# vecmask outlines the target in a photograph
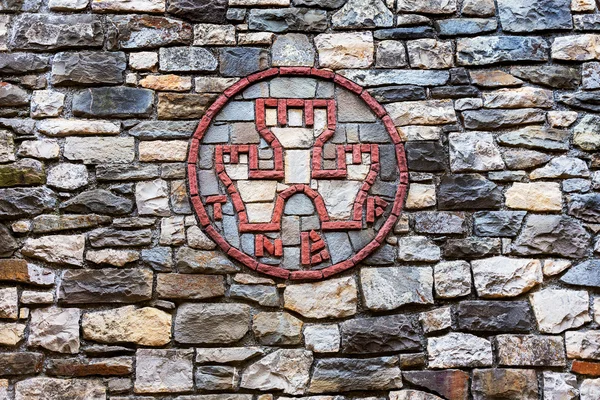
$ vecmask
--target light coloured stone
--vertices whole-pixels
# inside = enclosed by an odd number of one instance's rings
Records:
[[[180,76],[171,74],[166,75],[149,75],[139,81],[139,85],[142,87],[158,91],[178,91],[186,92],[190,90],[192,86],[191,77]]]
[[[536,259],[522,259],[499,256],[490,258],[478,260],[473,260],[471,264],[473,272],[475,287],[479,296],[483,298],[495,298],[512,297],[517,296],[528,291],[543,281],[541,262]]]
[[[555,182],[538,182],[524,183],[516,182],[505,192],[506,206],[513,209],[518,209],[532,211],[561,211],[562,207],[562,193],[560,189],[560,184]]]
[[[235,27],[232,25],[204,24],[196,24],[194,27],[194,46],[219,45],[236,45],[235,31]]]
[[[132,70],[145,71],[150,71],[155,70],[158,64],[158,53],[154,52],[134,52],[129,54],[129,65]]]
[[[402,140],[407,141],[435,140],[437,140],[441,137],[442,131],[442,127],[433,126],[429,126],[410,125],[406,126],[397,127],[397,130]]]
[[[79,352],[80,343],[79,332],[79,323],[81,312],[79,309],[71,308],[60,308],[53,306],[42,309],[35,309],[31,311],[31,317],[28,342],[28,346],[39,346],[54,352],[75,354]]]
[[[427,237],[423,236],[408,236],[398,238],[398,259],[404,261],[435,262],[440,260],[441,254],[440,248],[431,240]]]
[[[44,236],[36,238],[28,238],[25,243],[21,251],[24,255],[34,258],[40,259],[51,263],[64,264],[78,266],[83,266],[83,256],[85,244],[85,235],[80,234],[78,235],[62,235]]]
[[[572,262],[568,260],[562,260],[556,259],[552,260],[548,259],[544,260],[543,271],[544,276],[552,276],[557,275],[564,271],[572,266]]]
[[[88,250],[85,255],[86,260],[96,264],[107,264],[119,267],[122,267],[129,263],[139,260],[139,252],[134,250],[101,249],[103,250]]]
[[[194,81],[195,81],[195,91],[199,93],[220,93],[222,92],[239,80],[239,78],[234,78],[214,77],[196,77]]]
[[[12,287],[10,288],[4,288],[0,289],[0,318],[7,319],[16,320],[18,317],[18,292],[16,287]]]
[[[323,282],[296,284],[287,286],[284,292],[284,308],[294,311],[307,318],[314,318],[318,319],[329,318],[342,318],[356,314],[358,296],[356,283],[352,277],[331,279]]]
[[[237,187],[241,197],[244,202],[256,202],[273,201],[276,193],[277,181],[263,180],[250,180],[246,181],[237,181]]]
[[[64,153],[64,157],[69,160],[80,160],[87,164],[125,163],[129,163],[133,161],[135,156],[135,139],[132,137],[116,137],[112,138],[100,137],[68,137],[65,142]]]
[[[58,158],[60,153],[60,147],[57,140],[53,139],[43,139],[39,140],[28,140],[21,142],[19,149],[17,154],[23,157],[30,157],[40,159],[49,160]]]
[[[595,379],[584,379],[581,384],[579,389],[580,395],[580,400],[594,400],[600,398],[600,378]]]
[[[311,324],[309,325],[305,325],[304,334],[305,345],[307,349],[317,353],[334,353],[339,351],[340,345],[340,334],[338,325]]]
[[[83,337],[88,340],[104,343],[114,343],[123,342],[132,343],[144,346],[161,346],[170,343],[172,319],[171,315],[152,307],[137,308],[133,306],[127,306],[103,311],[89,312],[83,315],[82,322]]]
[[[241,380],[241,388],[248,389],[255,389],[263,391],[278,390],[283,390],[284,393],[294,395],[303,394],[306,386],[309,380],[310,368],[313,361],[312,352],[302,349],[279,349],[251,364],[244,370]]]
[[[457,4],[456,0],[432,0],[428,1],[414,0],[398,0],[397,5],[397,11],[404,13],[414,13],[437,14],[452,14],[457,11]]]
[[[491,171],[504,169],[505,165],[498,147],[495,143],[494,138],[491,133],[481,132],[454,132],[449,134],[450,166],[453,172]]]
[[[449,261],[439,263],[434,266],[434,276],[436,297],[443,298],[454,298],[471,294],[471,271],[469,263],[465,261]]]
[[[82,164],[61,163],[49,169],[47,176],[47,184],[50,186],[65,190],[76,190],[88,184],[88,174],[87,167]]]
[[[429,333],[440,331],[451,327],[452,323],[452,312],[450,307],[443,307],[430,311],[421,313],[419,316],[419,320],[424,332]]]
[[[273,127],[272,131],[285,149],[292,149],[296,148],[303,149],[309,149],[313,145],[314,139],[314,133],[312,129],[306,128],[287,128]]]
[[[4,51],[8,50],[8,26],[10,21],[11,15],[6,14],[4,15],[0,15],[0,51]]]
[[[319,180],[318,183],[319,192],[323,197],[324,202],[329,215],[332,220],[347,220],[351,218],[354,201],[363,183],[359,181],[327,180]]]
[[[33,92],[31,100],[31,117],[35,118],[52,117],[57,117],[62,113],[65,99],[65,95],[62,93],[50,90],[37,90]]]
[[[552,127],[559,128],[565,128],[570,126],[577,120],[578,114],[576,111],[549,111],[547,115],[548,122]]]
[[[212,250],[216,248],[216,244],[197,226],[192,226],[187,229],[187,240],[188,246],[195,249],[206,250]]]
[[[594,34],[582,34],[580,35],[570,35],[558,37],[555,38],[552,44],[551,53],[553,59],[575,61],[583,61],[599,59],[600,55],[600,35]]]
[[[410,101],[390,103],[384,106],[396,126],[415,125],[440,125],[457,122],[457,119],[453,104],[451,100],[426,100],[424,101]]]
[[[89,0],[49,0],[48,5],[49,9],[53,11],[80,11],[86,8],[89,4]]]
[[[590,321],[589,308],[589,294],[585,291],[579,291],[563,289],[552,289],[548,288],[532,294],[530,299],[540,332],[547,333],[560,333],[568,329],[576,328]]]
[[[158,178],[157,180],[145,182],[140,182],[136,184],[136,203],[139,215],[153,215],[166,216],[170,214],[169,203],[169,195],[167,182]]]
[[[196,363],[217,363],[221,364],[236,363],[248,360],[257,356],[265,354],[265,351],[260,347],[234,347],[230,348],[196,348],[196,357],[195,359]]]
[[[577,378],[574,374],[547,371],[543,373],[543,379],[544,387],[543,396],[544,400],[573,400],[578,396],[579,392],[577,388],[578,387]]]
[[[15,384],[15,400],[29,400],[33,399],[40,400],[56,400],[60,399],[79,400],[106,400],[106,388],[102,381],[97,379],[83,380],[85,379],[62,379],[43,377],[34,377],[20,381]]]
[[[136,372],[134,388],[134,393],[170,393],[187,392],[194,389],[193,378],[193,349],[138,349],[136,353]]]
[[[409,191],[407,196],[405,205],[406,209],[422,209],[434,206],[436,205],[436,196],[435,185],[431,184],[426,184],[412,183],[409,187]]]
[[[120,131],[120,122],[97,120],[75,119],[49,119],[37,122],[36,126],[38,131],[48,136],[57,137],[80,135],[118,135]]]
[[[271,32],[239,32],[238,35],[238,45],[271,45],[275,36],[275,34]],[[231,79],[229,78],[221,78],[224,79]]]
[[[0,323],[0,346],[15,346],[21,342],[24,338],[25,334],[26,324],[16,323]],[[0,399],[4,399],[2,396],[2,390],[0,384]],[[8,399],[8,397],[5,398]]]
[[[549,108],[554,105],[553,97],[553,93],[551,90],[529,87],[524,87],[520,88],[506,88],[484,93],[483,95],[484,107],[489,108],[525,108],[530,107]]]
[[[10,131],[6,130],[0,129],[0,162],[16,161],[15,155],[14,136]]]
[[[92,10],[96,12],[136,12],[159,13],[165,13],[165,0],[92,0]]]
[[[585,161],[578,158],[566,156],[561,156],[552,159],[543,167],[533,170],[530,174],[530,179],[534,180],[539,179],[566,178],[590,177],[590,172]]]
[[[318,54],[319,60],[319,66],[322,68],[341,69],[346,68],[366,68],[372,65],[374,60],[374,45],[372,33],[368,32],[359,33],[345,32],[343,33],[326,33],[317,35],[314,39]]]
[[[491,366],[493,361],[492,345],[490,341],[471,334],[452,332],[440,337],[428,338],[427,345],[427,349],[429,360],[429,368],[461,368],[484,367]]]
[[[588,114],[583,117],[575,126],[573,130],[573,143],[582,149],[588,151],[592,151],[600,149],[600,132],[598,129],[598,123],[599,119],[596,115]]]
[[[433,304],[433,281],[432,272],[430,267],[420,267],[399,266],[395,267],[362,268],[360,272],[360,279],[365,305],[368,309],[377,311],[392,310],[407,304]]]
[[[187,157],[187,151],[188,141],[184,140],[166,140],[160,141],[148,141],[140,142],[139,147],[139,155],[140,161],[146,161],[150,162],[157,161],[185,161]]]
[[[21,293],[20,300],[21,305],[45,305],[54,303],[54,290],[46,291],[39,291],[25,290]]]
[[[314,66],[315,58],[315,52],[311,42],[307,35],[298,33],[291,33],[283,35],[277,35],[271,50],[273,66]],[[270,38],[268,44],[272,43]]]
[[[600,331],[596,330],[592,330],[588,331],[571,331],[565,332],[565,344],[567,357],[571,359],[583,359],[600,360]]]
[[[428,69],[440,69],[449,68],[454,65],[454,53],[451,41],[439,41],[435,39],[418,39],[418,40],[407,41],[407,47],[409,60],[411,68]]]
[[[437,396],[430,393],[425,392],[411,389],[406,389],[399,391],[394,391],[390,392],[389,396],[390,400],[443,400],[442,398]]]
[[[185,234],[185,222],[183,216],[172,216],[174,217],[164,218],[161,221],[160,231],[159,244],[164,245],[180,245],[184,244],[186,239]]]
[[[23,262],[11,267],[10,262],[7,267],[0,268],[0,276],[2,280],[7,281],[18,282],[41,286],[50,286],[54,285],[56,276],[55,272],[51,269],[38,266],[34,264],[23,261]]]
[[[595,0],[571,0],[571,10],[575,12],[595,11],[596,7]]]
[[[285,184],[306,183],[310,183],[311,175],[311,150],[287,150],[284,157],[285,179]]]
[[[441,70],[420,70],[398,69],[346,69],[338,72],[341,75],[349,79],[362,86],[399,85],[405,85],[409,84],[426,86],[443,85],[449,81],[449,72]]]
[[[284,312],[260,312],[253,317],[252,329],[257,340],[264,345],[296,345],[301,343],[303,322],[299,319],[288,313]]]

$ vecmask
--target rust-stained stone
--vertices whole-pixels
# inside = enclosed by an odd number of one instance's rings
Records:
[[[473,400],[489,400],[493,399],[512,400],[538,400],[538,382],[535,370],[519,369],[486,369],[474,370],[473,375],[472,390]]]
[[[582,375],[595,376],[600,376],[600,362],[593,362],[577,360],[574,360],[571,366],[571,372]]]
[[[201,118],[206,110],[214,101],[219,96],[216,94],[189,94],[167,93],[160,93],[158,96],[158,103],[157,107],[158,113],[158,118],[163,120],[174,119],[194,119]]]
[[[43,354],[23,351],[22,352],[10,353],[0,353],[0,376],[22,375],[29,374],[33,374],[41,372],[43,365]]]
[[[54,285],[55,274],[49,269],[29,264],[24,260],[20,259],[0,259],[0,281],[17,282],[45,286]]]
[[[219,275],[201,275],[179,274],[171,273],[173,274],[158,274],[156,291],[159,298],[176,299],[203,299],[223,296],[225,292],[224,277]]]
[[[415,371],[403,372],[403,376],[404,380],[414,385],[425,388],[444,397],[446,400],[467,400],[469,397],[469,373],[459,370],[446,370],[444,371]]]
[[[133,357],[116,357],[114,358],[84,359],[73,358],[61,359],[53,359],[48,361],[46,368],[47,375],[73,377],[96,376],[114,376],[129,375],[133,370]]]

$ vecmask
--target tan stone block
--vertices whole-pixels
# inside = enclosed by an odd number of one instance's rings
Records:
[[[559,183],[551,182],[543,182],[521,183],[516,182],[506,192],[506,206],[513,209],[520,209],[532,211],[561,211],[562,207],[562,195]]]

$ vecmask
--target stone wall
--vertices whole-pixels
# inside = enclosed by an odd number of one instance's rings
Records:
[[[600,14],[595,0],[91,0],[0,0],[0,399],[98,400],[102,399],[267,400],[319,395],[321,399],[474,400],[600,399],[600,247],[600,115]]]

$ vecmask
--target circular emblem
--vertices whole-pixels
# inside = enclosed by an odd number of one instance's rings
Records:
[[[267,70],[243,78],[224,91],[203,116],[191,141],[188,159],[189,189],[195,212],[203,229],[229,256],[252,270],[282,279],[323,279],[353,267],[374,252],[385,240],[400,215],[409,181],[403,144],[393,123],[383,107],[362,87],[333,72],[309,67],[281,67]]]

